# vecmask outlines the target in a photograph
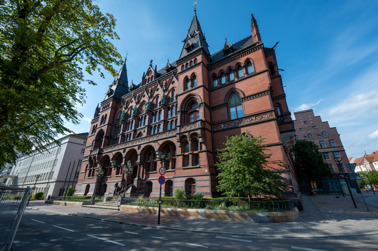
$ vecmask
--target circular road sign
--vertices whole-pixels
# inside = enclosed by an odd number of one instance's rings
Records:
[[[159,170],[160,175],[165,175],[166,171],[167,170],[163,167],[160,167]]]
[[[165,182],[165,177],[164,176],[160,176],[158,180],[161,185],[163,185]]]

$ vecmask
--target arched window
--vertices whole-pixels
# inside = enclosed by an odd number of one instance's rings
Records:
[[[192,87],[196,87],[197,85],[197,80],[195,74],[192,78],[192,82],[191,80],[192,83]]]
[[[213,78],[213,87],[217,87],[218,85],[218,79],[216,75],[214,73]]]
[[[190,159],[189,152],[189,145],[188,141],[184,141],[182,145],[183,161],[183,165],[184,167],[189,166],[189,157]]]
[[[150,196],[152,192],[153,185],[151,181],[147,181],[149,182],[146,182],[145,189],[145,195],[146,197],[150,197]]]
[[[175,101],[176,97],[175,90],[174,88],[172,91],[172,101]]]
[[[226,77],[224,73],[221,73],[220,77],[221,79],[221,84],[225,84],[226,82]]]
[[[194,64],[197,64],[198,61],[196,57],[194,60]]]
[[[276,106],[276,110],[277,116],[282,116],[281,105],[277,103]]]
[[[247,74],[252,74],[254,72],[252,63],[249,61],[248,62],[246,67],[247,69]]]
[[[194,195],[196,192],[196,181],[192,178],[190,178],[185,181],[185,187],[186,195],[190,197]]]
[[[199,143],[198,139],[193,139],[191,143],[192,153],[192,165],[195,166],[199,165]]]
[[[165,196],[173,196],[173,181],[171,180],[167,180],[165,184]]]
[[[310,133],[306,136],[308,136],[308,139],[313,139],[313,137],[311,133]]]
[[[328,136],[327,132],[324,131],[320,134],[322,134],[322,137],[328,137]]]
[[[190,87],[190,80],[187,78],[185,78],[184,81],[184,90],[188,90]]]
[[[183,64],[181,67],[181,71],[182,71],[186,68],[185,67]]]
[[[237,69],[238,74],[238,78],[240,78],[244,77],[244,72],[243,67],[239,65]]]
[[[100,130],[97,135],[95,139],[94,149],[96,149],[102,147],[104,135],[104,131],[102,130]]]
[[[185,68],[188,68],[189,67],[188,63],[186,63]]]
[[[231,120],[239,118],[241,118],[245,115],[243,115],[243,110],[241,102],[241,100],[240,96],[236,93],[235,93],[230,97],[229,104],[229,108],[231,119]]]
[[[146,172],[156,171],[156,167],[155,154],[154,150],[151,148],[149,148],[145,154],[145,159],[144,157]]]
[[[229,81],[234,81],[235,79],[235,74],[233,70],[232,69],[229,73]]]
[[[190,61],[190,66],[193,66],[193,61]]]
[[[176,161],[176,150],[175,146],[171,143],[169,143],[163,150],[164,155],[165,153],[165,158],[163,163],[165,168],[168,170],[171,169],[175,169]]]

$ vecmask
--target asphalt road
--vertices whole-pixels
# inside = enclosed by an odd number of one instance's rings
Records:
[[[78,250],[82,251],[87,250],[305,250],[309,251],[330,250],[377,250],[378,244],[378,235],[344,237],[340,238],[326,238],[306,239],[282,238],[270,239],[259,236],[250,237],[233,235],[233,236],[167,230],[101,221],[73,216],[63,215],[34,210],[26,210],[13,244],[13,250],[67,250],[71,251]]]

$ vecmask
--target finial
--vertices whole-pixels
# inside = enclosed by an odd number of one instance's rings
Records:
[[[153,60],[151,58],[150,62],[150,66],[152,66],[152,64]]]
[[[196,5],[199,4],[195,1],[193,5],[194,9],[194,13],[196,16]]]
[[[227,42],[227,37],[225,37],[225,42]]]
[[[124,59],[125,64],[126,64],[128,53],[126,53],[125,60]]]

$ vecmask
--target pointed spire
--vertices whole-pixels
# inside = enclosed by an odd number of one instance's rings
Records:
[[[252,13],[251,15],[251,30],[253,42],[261,42],[261,37],[259,31],[259,30],[256,19],[254,17]]]
[[[231,45],[229,42],[228,44],[227,37],[225,37],[225,44],[223,49],[225,50],[231,47]]]
[[[192,20],[186,37],[183,42],[184,42],[184,44],[179,58],[185,57],[189,54],[194,50],[198,48],[203,48],[207,54],[211,55],[210,54],[206,40],[206,39],[203,33],[195,11],[194,16]]]
[[[113,85],[110,85],[105,97],[105,99],[107,99],[113,96],[117,98],[118,98],[125,94],[129,92],[128,82],[127,69],[126,64],[127,58],[125,58],[125,60],[120,70],[118,75],[114,80],[112,84]]]

